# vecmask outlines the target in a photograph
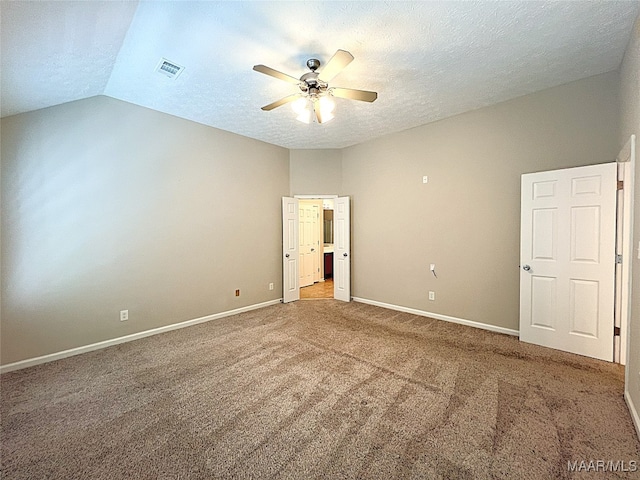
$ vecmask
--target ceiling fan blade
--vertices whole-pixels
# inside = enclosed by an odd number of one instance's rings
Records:
[[[278,107],[296,100],[301,95],[297,94],[292,94],[265,106],[261,107],[261,109],[265,111],[269,111],[274,109]]]
[[[344,50],[337,50],[336,52],[321,70],[318,75],[324,82],[328,82],[332,79],[350,63],[355,59],[352,54]]]
[[[296,84],[296,85],[300,83],[300,80],[296,78],[273,69],[264,65],[255,65],[252,69],[256,71],[264,74],[269,75],[278,79],[286,81],[290,83]]]
[[[332,95],[336,97],[344,98],[368,102],[374,102],[377,98],[377,94],[376,92],[360,90],[343,88],[335,87],[328,89]]]

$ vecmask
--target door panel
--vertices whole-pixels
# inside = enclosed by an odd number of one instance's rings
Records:
[[[282,201],[283,215],[283,302],[286,303],[299,299],[298,275],[298,268],[299,255],[298,246],[298,229],[299,225],[298,214],[298,200],[294,198],[283,197]]]
[[[606,360],[613,361],[613,327],[615,268],[616,196],[617,167],[615,163],[523,175],[521,197],[521,265],[520,338],[524,341]]]
[[[551,330],[555,330],[557,305],[557,283],[556,278],[537,276],[533,275],[531,279],[531,298],[537,300],[532,303],[531,312],[531,326],[543,328]]]
[[[535,209],[532,213],[533,215],[532,230],[532,251],[531,255],[532,259],[541,260],[556,260],[557,252],[557,209]]]
[[[570,311],[570,332],[573,334],[584,335],[597,339],[599,319],[597,313],[597,303],[599,295],[599,282],[580,280],[571,280]]]
[[[600,206],[585,206],[571,208],[571,253],[570,257],[572,262],[583,262],[596,264],[599,263],[600,250],[599,246],[600,236]]]

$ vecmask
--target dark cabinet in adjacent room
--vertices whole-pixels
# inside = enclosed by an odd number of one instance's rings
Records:
[[[329,253],[325,253],[324,256],[324,277],[325,279],[330,278],[332,278],[333,272],[333,252]]]

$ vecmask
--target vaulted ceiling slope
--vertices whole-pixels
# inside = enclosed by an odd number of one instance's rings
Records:
[[[619,68],[640,5],[640,1],[534,1],[368,2],[282,1],[238,2],[140,1],[2,1],[0,5],[1,31],[1,115],[7,116],[97,95],[105,95],[287,148],[340,148],[533,92]],[[307,71],[305,61],[311,57],[326,62],[338,48],[352,52],[356,59],[330,82],[332,86],[378,91],[378,100],[372,104],[336,98],[336,119],[323,125],[298,123],[288,105],[265,113],[260,107],[296,91],[297,86],[251,71],[254,64],[264,64],[298,78]],[[162,57],[185,68],[174,80],[155,71]]]

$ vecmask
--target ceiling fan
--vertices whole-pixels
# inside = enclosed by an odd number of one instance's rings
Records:
[[[355,59],[349,52],[339,49],[318,73],[321,62],[314,58],[307,60],[306,65],[311,71],[304,74],[298,79],[263,65],[254,65],[253,70],[299,86],[300,92],[295,93],[262,107],[263,111],[269,111],[288,103],[294,102],[292,106],[294,110],[298,115],[297,119],[308,124],[311,119],[311,105],[318,123],[325,123],[334,118],[333,112],[335,105],[330,97],[337,97],[368,102],[374,102],[377,98],[376,92],[337,87],[329,87],[329,82],[350,63]]]

